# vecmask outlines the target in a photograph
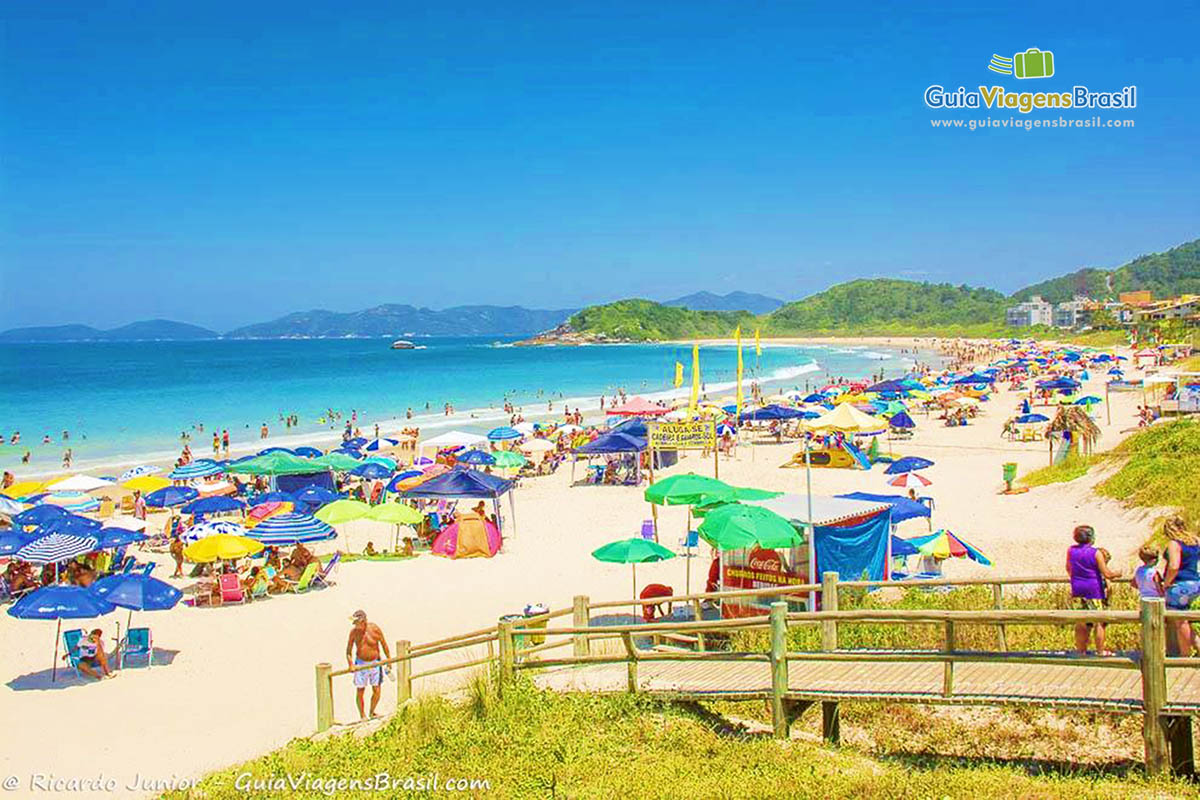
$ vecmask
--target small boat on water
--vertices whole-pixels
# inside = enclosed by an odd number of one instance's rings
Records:
[[[392,342],[390,347],[394,350],[400,350],[417,349],[415,344],[407,340],[399,339]]]

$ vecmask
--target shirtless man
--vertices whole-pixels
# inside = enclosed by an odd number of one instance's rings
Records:
[[[357,609],[352,616],[352,628],[347,642],[346,655],[348,666],[352,667],[380,661],[380,646],[386,658],[391,658],[390,650],[383,633],[378,625],[368,622],[365,611]],[[361,720],[367,718],[364,708],[364,690],[369,685],[372,689],[370,708],[370,717],[377,717],[376,708],[380,698],[383,673],[383,667],[376,666],[370,669],[361,670],[354,673],[354,681],[356,688],[356,700]]]

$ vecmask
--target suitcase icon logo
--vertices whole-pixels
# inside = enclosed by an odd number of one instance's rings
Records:
[[[1012,75],[1019,79],[1046,78],[1054,75],[1054,59],[1052,51],[1043,51],[1037,48],[1030,48],[1022,53],[1017,53],[1011,58],[994,54],[989,62],[988,69],[1001,74]]]

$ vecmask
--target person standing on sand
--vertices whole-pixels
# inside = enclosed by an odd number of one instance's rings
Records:
[[[1073,538],[1076,544],[1069,548],[1066,561],[1066,569],[1069,577],[1072,597],[1077,599],[1082,610],[1103,610],[1108,604],[1105,581],[1120,578],[1120,572],[1110,569],[1107,551],[1094,547],[1095,533],[1091,525],[1079,525],[1074,529]],[[1076,647],[1079,653],[1085,654],[1090,637],[1094,634],[1097,655],[1112,655],[1105,648],[1105,623],[1080,623],[1075,626]]]
[[[351,667],[378,663],[380,659],[380,647],[387,658],[391,658],[390,650],[383,633],[378,625],[368,622],[366,612],[360,609],[355,611],[351,618],[353,624],[349,636],[346,649],[347,664]],[[377,716],[376,709],[380,698],[383,670],[380,665],[354,672],[354,682],[356,689],[356,703],[362,720],[368,718],[364,709],[364,695],[366,687],[370,686],[372,690],[370,706],[370,714],[372,718]]]

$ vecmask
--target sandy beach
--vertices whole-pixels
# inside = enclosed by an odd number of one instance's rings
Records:
[[[134,614],[134,623],[151,626],[164,663],[128,670],[111,680],[83,685],[60,670],[60,683],[49,681],[55,623],[19,621],[0,614],[0,719],[0,772],[26,781],[33,772],[69,779],[112,778],[120,788],[106,796],[156,795],[165,784],[138,785],[139,778],[177,783],[261,754],[314,730],[313,665],[322,661],[341,667],[351,612],[362,607],[390,640],[425,641],[493,624],[497,617],[536,602],[563,608],[579,593],[597,600],[629,596],[629,567],[597,563],[588,554],[602,543],[634,535],[649,512],[640,487],[570,486],[570,466],[551,476],[526,480],[516,493],[516,526],[497,558],[452,561],[427,555],[403,562],[357,562],[342,564],[335,587],[298,596],[283,596],[247,605]],[[1012,496],[1002,495],[1001,463],[1014,461],[1021,474],[1048,463],[1046,443],[1014,443],[1001,438],[1002,425],[1018,404],[1015,395],[1000,390],[969,426],[949,428],[918,413],[915,438],[892,446],[896,453],[923,455],[937,463],[923,473],[934,482],[927,491],[936,501],[932,527],[948,527],[988,554],[996,564],[990,569],[960,559],[947,563],[948,576],[1059,574],[1073,525],[1088,522],[1125,572],[1148,531],[1148,518],[1090,494],[1097,475]],[[779,468],[798,447],[787,443],[744,446],[720,464],[720,478],[732,484],[803,493],[805,471]],[[813,491],[820,496],[852,491],[891,492],[879,467],[871,471],[813,469]],[[1103,434],[1099,449],[1113,448],[1135,425],[1140,394],[1113,394],[1110,425],[1103,406],[1095,413]],[[391,541],[392,526],[360,521],[342,527],[336,548],[360,552],[369,538],[378,546]],[[688,559],[680,558],[638,568],[639,585],[655,580],[684,592]],[[674,548],[685,529],[685,508],[669,506],[658,515],[664,543]],[[335,716],[343,723],[354,715],[349,677],[335,680]],[[692,454],[664,475],[690,471],[711,475],[712,461]],[[692,591],[702,590],[709,559],[704,545],[700,557],[690,560]],[[120,611],[96,621],[111,637],[127,615]],[[923,519],[902,524],[899,535],[916,535],[928,529]],[[1104,396],[1103,375],[1094,375],[1083,391]],[[385,683],[382,711],[395,706],[395,684]],[[155,575],[171,574],[165,562]]]

